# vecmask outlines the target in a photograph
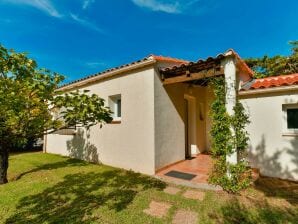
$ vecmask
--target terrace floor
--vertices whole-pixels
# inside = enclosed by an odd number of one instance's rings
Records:
[[[182,161],[166,167],[158,171],[156,174],[157,177],[160,177],[165,180],[174,181],[187,181],[196,184],[207,184],[208,182],[208,177],[213,165],[213,162],[211,156],[206,154],[198,154],[197,156],[193,157],[190,159],[184,160]],[[166,175],[164,175],[171,171],[176,171],[184,173],[196,175],[193,179],[189,180],[181,180],[180,178],[170,177]]]

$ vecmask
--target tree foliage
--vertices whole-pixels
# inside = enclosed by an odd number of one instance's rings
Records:
[[[270,57],[266,55],[264,57],[258,58],[249,58],[244,61],[248,64],[249,68],[250,67],[254,70],[256,79],[257,78],[262,78],[272,76],[285,75],[287,74],[298,73],[298,41],[293,41],[289,43],[292,47],[292,51],[290,55],[288,56],[277,55],[277,56]]]
[[[7,50],[4,46],[0,45],[0,184],[7,182],[6,174],[8,165],[8,153],[11,147],[15,145],[20,145],[25,144],[28,139],[32,139],[40,137],[47,131],[53,131],[70,126],[79,125],[87,128],[98,123],[102,124],[111,121],[111,114],[110,109],[104,106],[104,100],[94,94],[89,94],[88,91],[79,92],[79,91],[64,93],[56,91],[60,83],[64,80],[63,76],[45,69],[39,69],[36,62],[28,57],[23,53],[17,53],[12,50]],[[57,111],[62,111],[59,116],[55,116]]]

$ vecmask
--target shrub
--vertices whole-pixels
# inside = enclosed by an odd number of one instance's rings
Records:
[[[212,147],[211,149],[212,155],[215,159],[215,163],[211,174],[209,180],[211,183],[219,185],[225,190],[229,192],[235,193],[249,186],[251,178],[250,170],[246,161],[242,160],[235,164],[231,164],[227,162],[226,158],[236,151],[237,154],[243,154],[248,144],[248,134],[245,129],[246,126],[249,122],[249,117],[246,113],[244,108],[237,98],[235,107],[234,108],[234,115],[229,115],[226,110],[226,86],[224,77],[216,77],[211,79],[211,84],[214,89],[215,99],[211,106],[211,111],[212,125],[210,134],[212,138]]]

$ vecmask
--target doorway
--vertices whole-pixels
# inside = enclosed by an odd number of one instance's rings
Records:
[[[185,124],[185,159],[189,159],[191,158],[193,154],[197,154],[198,150],[197,143],[197,139],[196,134],[197,136],[196,117],[196,98],[192,96],[186,95],[184,96],[184,100]]]

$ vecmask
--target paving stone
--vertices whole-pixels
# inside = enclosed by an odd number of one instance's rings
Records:
[[[205,192],[198,191],[192,190],[187,190],[183,195],[185,198],[194,199],[202,201],[204,199],[205,193]]]
[[[195,212],[184,210],[178,210],[175,214],[172,221],[172,224],[196,224],[198,221],[198,214]]]
[[[148,209],[142,210],[147,214],[156,217],[161,218],[166,215],[169,209],[172,205],[168,203],[162,202],[151,201]]]
[[[164,191],[164,192],[172,195],[176,195],[177,193],[181,191],[181,189],[174,187],[169,186],[165,188]]]

